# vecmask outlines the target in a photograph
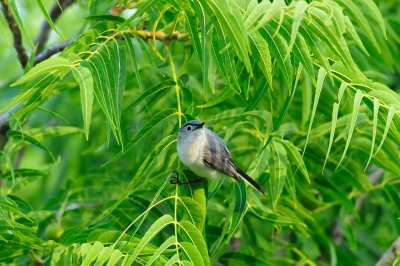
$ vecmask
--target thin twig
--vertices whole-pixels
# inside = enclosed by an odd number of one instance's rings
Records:
[[[7,0],[0,0],[0,2],[2,6],[2,10],[9,27],[12,33],[14,42],[14,47],[17,53],[20,62],[23,68],[26,66],[28,60],[28,56],[22,42],[22,35],[20,30],[12,14],[11,10],[8,5]]]
[[[376,266],[392,266],[396,258],[400,253],[400,237],[398,237],[393,243],[389,249],[385,252],[376,264]]]
[[[51,28],[47,21],[48,20],[44,20],[42,24],[41,29],[36,40],[37,46],[37,53],[41,53],[43,51],[46,41],[47,43],[49,33]],[[52,21],[56,21],[61,14],[62,14],[63,10],[74,3],[74,0],[59,0],[58,3],[56,2],[49,13],[49,15]]]
[[[71,42],[72,44],[72,40],[69,40],[62,43],[57,44],[48,48],[36,56],[34,62],[35,65],[45,60],[55,54],[64,50],[66,46],[68,46]]]

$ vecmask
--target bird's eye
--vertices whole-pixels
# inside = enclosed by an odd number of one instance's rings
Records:
[[[191,125],[187,126],[187,130],[189,131],[193,128],[190,126]]]

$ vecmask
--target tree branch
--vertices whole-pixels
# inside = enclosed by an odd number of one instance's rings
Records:
[[[5,18],[12,33],[14,42],[14,47],[17,53],[20,63],[24,69],[25,65],[26,66],[28,60],[28,56],[22,42],[22,35],[20,30],[16,22],[8,5],[7,0],[0,0],[0,2],[2,6],[2,10]]]
[[[376,264],[376,266],[392,266],[396,258],[400,253],[400,237],[398,237],[396,241],[394,241],[390,248],[385,252]]]
[[[51,28],[47,21],[48,20],[44,20],[42,24],[41,29],[36,40],[37,46],[37,53],[39,53],[43,51],[46,41],[47,43],[49,33]],[[59,0],[57,4],[57,1],[52,8],[49,14],[50,17],[52,21],[56,21],[61,14],[62,14],[63,10],[74,3],[74,0]]]
[[[45,60],[55,54],[64,50],[66,46],[68,46],[71,42],[72,44],[72,40],[69,40],[62,43],[60,43],[48,48],[36,56],[34,61],[34,65],[35,65]]]

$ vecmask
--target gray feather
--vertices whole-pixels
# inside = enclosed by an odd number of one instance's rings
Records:
[[[223,140],[216,134],[208,129],[204,129],[206,130],[206,144],[204,145],[203,156],[203,162],[210,167],[226,175],[235,178],[233,179],[238,179],[238,174],[236,170],[236,167],[233,162],[230,153],[225,144]]]

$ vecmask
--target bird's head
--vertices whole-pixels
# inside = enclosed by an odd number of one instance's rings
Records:
[[[189,140],[194,137],[202,131],[199,129],[203,129],[205,122],[203,122],[196,120],[191,120],[183,125],[179,130],[178,136],[179,140],[186,141],[184,140]]]

